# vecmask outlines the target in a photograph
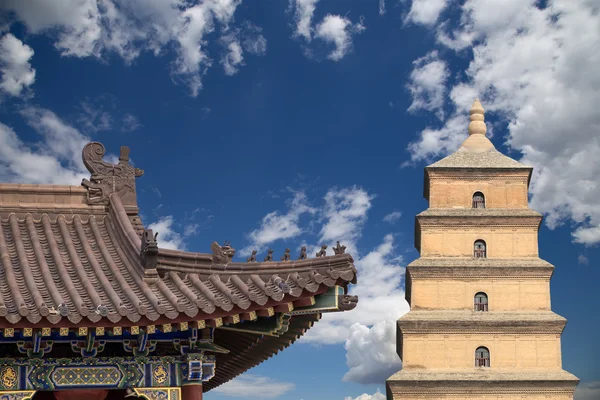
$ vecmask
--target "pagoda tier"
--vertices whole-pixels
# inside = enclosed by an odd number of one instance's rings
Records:
[[[469,136],[455,153],[425,168],[425,195],[430,207],[415,217],[415,245],[421,256],[406,267],[406,298],[412,310],[399,319],[397,326],[397,351],[403,363],[402,370],[387,379],[387,396],[388,400],[439,399],[572,399],[578,379],[562,369],[560,338],[567,320],[551,311],[550,284],[554,266],[538,257],[538,233],[543,216],[528,207],[528,186],[533,169],[499,153],[487,137],[482,106],[477,99],[470,113]]]
[[[292,260],[289,251],[277,262],[270,251],[264,262],[257,262],[254,254],[247,262],[233,262],[235,251],[230,244],[212,243],[210,254],[160,249],[160,234],[144,228],[138,214],[135,181],[144,172],[129,165],[128,148],[122,148],[118,164],[103,162],[104,146],[94,142],[83,149],[84,163],[91,173],[90,180],[84,179],[82,186],[0,184],[0,342],[5,346],[0,358],[0,394],[12,399],[25,400],[38,390],[105,389],[127,389],[147,398],[181,399],[181,395],[193,397],[226,382],[284,349],[305,333],[320,317],[321,313],[352,310],[358,299],[347,294],[348,286],[357,281],[353,260],[339,245],[329,257],[324,249],[314,258],[308,258],[304,248],[298,259]]]

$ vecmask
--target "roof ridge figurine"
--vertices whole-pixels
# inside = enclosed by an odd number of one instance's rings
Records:
[[[266,256],[265,255],[264,262],[269,262],[273,261],[273,252],[275,252],[271,249],[269,249]]]
[[[306,246],[302,246],[301,249],[300,254],[298,259],[301,260],[307,259],[307,251]]]
[[[152,229],[144,229],[141,239],[140,261],[144,269],[156,269],[157,265],[159,248],[158,250],[157,240],[158,232],[154,234]]]
[[[247,262],[257,262],[256,256],[257,252],[257,250],[253,250],[250,256],[250,257],[247,258]]]
[[[322,257],[326,256],[326,253],[327,245],[322,245],[320,251],[316,253],[316,257]]]
[[[213,264],[227,264],[231,262],[236,252],[236,250],[231,247],[231,242],[225,241],[223,245],[219,245],[216,241],[211,244],[211,249],[213,253]]]
[[[281,261],[290,261],[291,256],[290,255],[290,249],[288,248],[286,248],[284,254],[281,258]]]
[[[339,241],[337,241],[337,243],[336,247],[333,247],[334,254],[336,255],[345,254],[345,252],[346,246],[342,245],[341,246]]]

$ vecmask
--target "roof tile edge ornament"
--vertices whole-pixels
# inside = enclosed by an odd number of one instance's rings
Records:
[[[90,179],[83,179],[81,184],[88,190],[88,204],[102,204],[107,205],[112,194],[116,192],[127,211],[132,211],[137,212],[137,207],[135,178],[142,176],[144,171],[129,164],[129,155],[130,149],[124,145],[120,149],[119,164],[112,164],[102,160],[105,153],[105,149],[104,145],[98,142],[90,142],[83,147],[82,154],[82,159],[85,166],[91,174]]]
[[[352,310],[357,306],[358,300],[358,296],[354,295],[342,294],[344,295],[339,295],[338,300],[338,307],[340,311],[348,311]]]
[[[152,229],[144,229],[141,242],[140,261],[145,271],[146,270],[152,270],[157,268],[158,259],[158,255],[159,251],[157,241],[158,232],[154,234],[153,233]]]
[[[230,263],[235,255],[236,251],[231,245],[231,242],[225,241],[223,245],[219,245],[216,241],[211,244],[211,249],[213,253],[212,260],[213,264],[226,265]]]

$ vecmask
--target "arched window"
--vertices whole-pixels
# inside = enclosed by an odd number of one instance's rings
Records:
[[[475,366],[478,367],[490,367],[490,355],[489,350],[485,347],[479,347],[476,349],[475,356]]]
[[[486,245],[485,241],[481,240],[478,240],[474,242],[474,258],[486,258],[487,254],[486,253]]]
[[[482,192],[475,192],[473,195],[472,204],[472,208],[485,208],[485,200],[484,196]]]
[[[486,293],[482,292],[477,292],[474,298],[474,311],[488,311],[488,298]]]

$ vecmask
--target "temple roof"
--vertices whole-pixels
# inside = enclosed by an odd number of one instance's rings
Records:
[[[129,165],[128,149],[122,148],[119,164],[113,165],[103,161],[104,147],[98,143],[90,143],[83,150],[84,162],[92,174],[91,179],[82,181],[83,187],[48,185],[0,184],[0,325],[3,319],[11,326],[37,326],[53,324],[72,326],[83,323],[87,326],[109,326],[126,323],[167,323],[172,321],[209,319],[264,309],[292,302],[319,294],[336,285],[346,288],[349,283],[356,281],[356,272],[351,255],[340,254],[309,259],[259,262],[233,262],[235,251],[230,245],[211,244],[212,253],[198,253],[160,249],[160,237],[144,229],[138,214],[134,180],[144,172]]]

